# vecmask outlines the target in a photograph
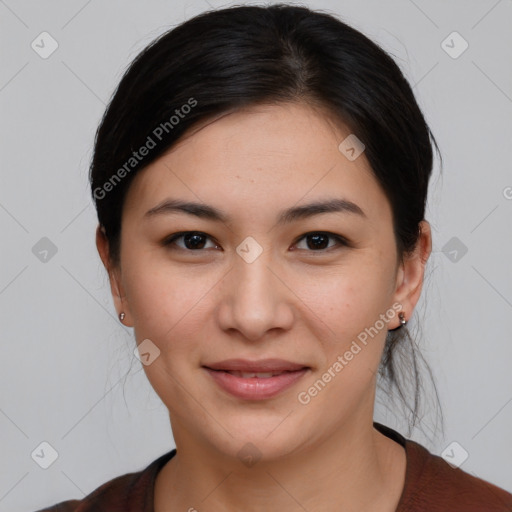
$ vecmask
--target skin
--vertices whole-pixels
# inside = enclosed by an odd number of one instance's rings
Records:
[[[256,106],[201,124],[164,155],[140,172],[130,186],[123,209],[120,266],[111,264],[107,241],[98,226],[97,247],[109,275],[116,310],[125,313],[124,324],[133,328],[137,343],[150,338],[161,354],[144,369],[151,384],[168,409],[177,453],[159,473],[155,487],[155,511],[219,511],[394,511],[403,490],[406,466],[405,450],[372,427],[377,373],[387,331],[400,325],[397,313],[306,406],[296,396],[318,380],[365,328],[375,325],[380,316],[398,302],[409,320],[421,293],[425,265],[431,251],[430,224],[423,220],[416,250],[399,261],[393,229],[391,206],[372,173],[364,153],[352,162],[337,148],[350,131],[305,104],[289,104]],[[237,399],[220,389],[201,365],[235,357],[251,359],[281,358],[311,367],[298,383],[274,398],[253,402]],[[366,216],[348,212],[324,213],[280,226],[276,223],[280,210],[326,198],[344,198],[357,204]],[[146,219],[144,214],[167,198],[196,201],[217,207],[231,217],[228,222],[218,222],[180,213],[156,215]],[[166,248],[161,241],[179,231],[199,231],[207,235],[196,249],[182,238]],[[264,251],[250,264],[235,251],[248,235],[254,238]],[[243,464],[236,453],[248,442],[256,446],[262,458],[250,468]],[[338,245],[335,238],[321,239],[320,250],[305,235],[321,231],[342,235],[350,245]]]

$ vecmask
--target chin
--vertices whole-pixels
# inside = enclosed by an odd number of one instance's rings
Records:
[[[244,463],[245,459],[270,462],[282,459],[308,441],[303,425],[295,425],[291,418],[285,419],[290,411],[276,414],[275,410],[272,414],[253,411],[257,414],[239,415],[231,421],[225,415],[222,425],[226,430],[219,428],[213,433],[205,434],[209,441],[216,449],[228,457],[238,459]]]

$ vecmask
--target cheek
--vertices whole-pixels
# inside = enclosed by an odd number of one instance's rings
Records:
[[[338,405],[338,409],[331,411],[333,415],[344,415],[358,404],[373,386],[374,378],[379,366],[387,332],[387,324],[381,315],[389,319],[396,313],[390,309],[389,298],[388,277],[384,278],[385,274],[379,274],[378,269],[366,266],[363,273],[353,271],[344,273],[325,281],[323,290],[311,296],[310,308],[316,314],[310,316],[317,327],[316,337],[320,340],[324,357],[318,372],[303,390],[308,397],[319,396],[315,400],[316,406],[321,409],[330,407],[334,400]],[[314,320],[318,316],[322,321]],[[326,383],[325,387],[319,380]]]
[[[195,277],[192,270],[184,270],[172,265],[154,261],[134,254],[132,258],[126,262],[124,269],[124,285],[137,340],[148,338],[158,345],[161,350],[168,347],[169,341],[178,342],[182,340],[186,342],[187,335],[193,336],[187,330],[192,329],[198,324],[197,317],[202,312],[203,301],[207,300],[207,292],[213,287],[212,276],[199,272]]]
[[[344,335],[354,335],[355,331],[363,329],[374,323],[389,306],[389,302],[393,289],[393,280],[389,266],[377,258],[359,258],[358,262],[335,269],[331,272],[312,276],[304,280],[301,294],[304,298],[304,302],[335,332]]]
[[[341,269],[325,280],[311,297],[310,307],[323,322],[316,321],[317,326],[322,325],[316,333],[317,337],[321,340],[324,357],[319,371],[329,382],[325,394],[322,390],[322,398],[317,401],[318,406],[325,401],[340,400],[347,407],[353,407],[364,392],[372,387],[375,373],[379,366],[387,332],[386,318],[390,320],[395,313],[390,308],[390,285],[392,278],[388,265],[378,258],[359,258],[358,263]],[[345,395],[347,388],[351,390],[350,396]],[[340,408],[339,415],[343,412]],[[385,315],[384,321],[381,315]]]
[[[134,334],[138,344],[147,338],[159,349],[158,356],[149,364],[142,367],[155,392],[170,409],[177,403],[188,404],[190,398],[184,383],[188,381],[190,369],[189,362],[194,366],[201,357],[201,347],[200,340],[205,338],[201,331],[204,327],[206,313],[204,309],[208,299],[208,292],[213,286],[209,279],[194,277],[169,265],[141,264],[141,259],[137,260],[138,264],[134,265],[135,257],[131,265],[126,264],[124,269],[126,294],[134,324]]]

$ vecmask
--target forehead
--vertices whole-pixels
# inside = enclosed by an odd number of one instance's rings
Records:
[[[229,205],[241,212],[258,212],[263,208],[281,209],[285,206],[313,200],[327,195],[341,197],[358,203],[370,216],[382,216],[389,205],[363,153],[351,161],[339,147],[351,132],[340,123],[335,123],[320,111],[303,104],[282,104],[257,106],[222,115],[196,125],[169,151],[140,172],[133,180],[125,202],[132,207],[136,204],[147,210],[169,197],[203,201],[220,207]]]

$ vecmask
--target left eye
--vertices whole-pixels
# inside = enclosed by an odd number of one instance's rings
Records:
[[[337,246],[344,246],[348,245],[345,239],[341,236],[326,232],[311,232],[313,233],[308,233],[302,236],[298,241],[299,242],[303,240],[310,241],[310,243],[305,242],[308,249],[314,248],[314,252],[316,252]],[[328,239],[333,239],[336,243],[331,246],[326,246],[326,242],[328,244]]]
[[[343,237],[327,232],[312,232],[302,235],[294,244],[296,247],[302,240],[306,241],[306,250],[311,250],[314,252],[318,252],[338,246],[347,246],[348,242]],[[173,249],[173,245],[180,249],[191,251],[197,251],[205,249],[205,240],[212,237],[202,232],[193,231],[176,233],[167,238],[163,241],[163,245]],[[184,246],[177,244],[175,241],[183,239]],[[329,245],[329,239],[336,241],[333,245]],[[213,243],[213,248],[218,247],[217,243]],[[300,250],[305,248],[298,247]]]

